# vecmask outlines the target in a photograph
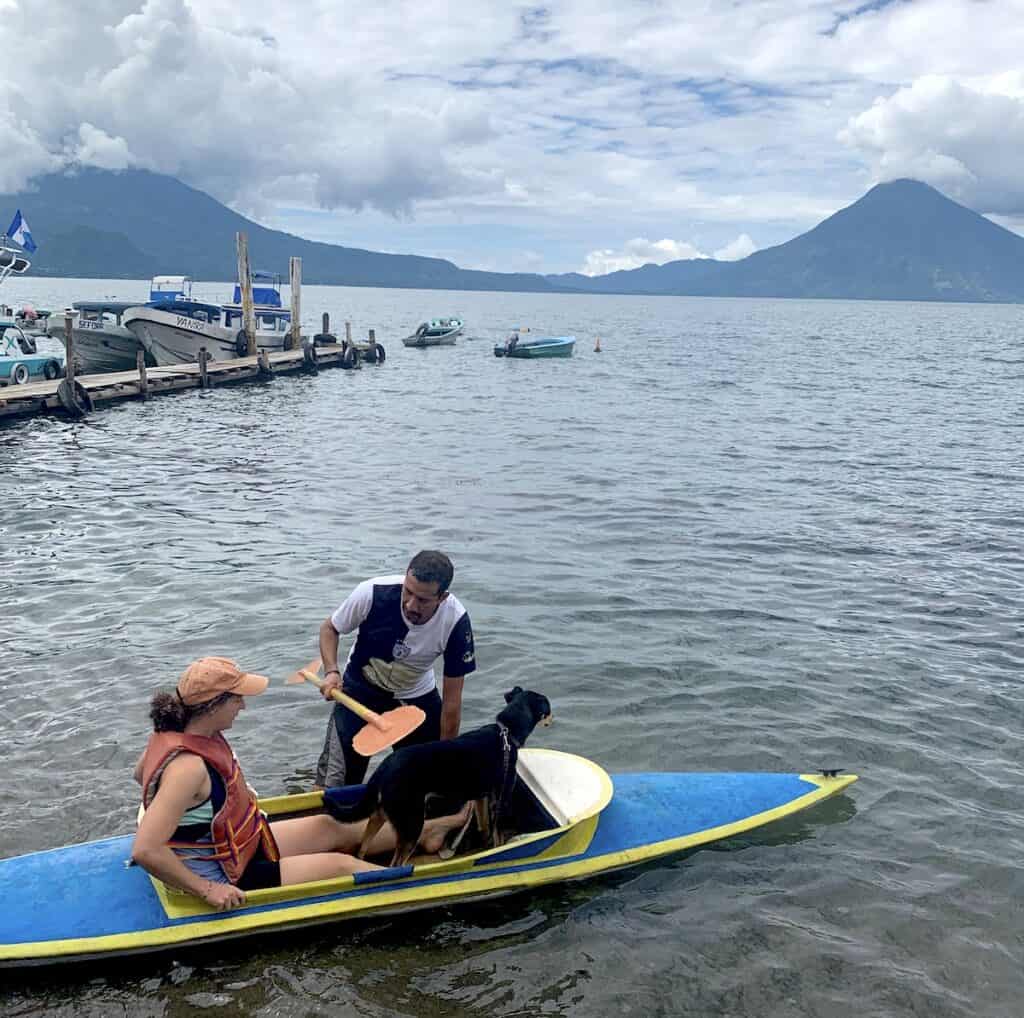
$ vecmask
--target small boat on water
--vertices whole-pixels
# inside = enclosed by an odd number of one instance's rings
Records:
[[[402,342],[407,347],[425,347],[447,345],[454,345],[457,336],[461,334],[465,325],[461,319],[454,317],[436,318],[421,324],[412,335],[403,338]]]
[[[25,384],[33,379],[55,379],[63,375],[64,367],[62,359],[51,354],[39,354],[33,337],[26,333],[13,317],[0,318],[0,386]]]
[[[521,337],[516,331],[503,343],[494,345],[494,355],[498,357],[521,358],[537,358],[568,357],[572,355],[576,337],[570,336],[532,336],[528,338]]]
[[[444,861],[437,855],[417,857],[408,865],[303,884],[247,892],[245,906],[230,912],[216,912],[200,899],[173,889],[130,864],[131,834],[0,860],[0,966],[12,967],[127,955],[352,918],[367,917],[488,898],[613,871],[739,834],[807,808],[843,790],[857,779],[854,775],[773,773],[609,773],[586,758],[557,751],[527,748],[520,751],[510,807],[503,816],[504,843],[498,848],[462,843],[462,852]],[[362,793],[362,785],[262,800],[260,804],[271,818],[320,812],[325,794],[343,803]]]
[[[122,323],[137,339],[158,366],[198,361],[200,348],[205,347],[211,359],[224,360],[246,356],[248,343],[244,327],[240,288],[236,283],[233,302],[221,305],[178,298],[161,303],[135,307],[124,312]],[[265,273],[253,272],[253,290],[256,352],[275,352],[283,349],[291,327],[291,311],[281,306],[280,277]]]

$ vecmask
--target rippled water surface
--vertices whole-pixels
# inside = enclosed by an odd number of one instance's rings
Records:
[[[419,547],[447,549],[476,629],[480,669],[467,683],[464,727],[489,722],[513,682],[548,693],[557,719],[534,743],[587,754],[610,770],[805,770],[838,765],[863,776],[844,797],[717,847],[606,878],[461,908],[336,926],[104,967],[15,977],[0,992],[4,1015],[183,1015],[206,1007],[221,1015],[390,1015],[1007,1016],[1020,1014],[1024,743],[1021,732],[1024,311],[1002,306],[537,296],[306,287],[303,300],[310,325],[324,310],[385,342],[384,366],[124,403],[79,423],[43,418],[0,427],[0,712],[4,856],[129,830],[137,796],[129,771],[147,736],[147,697],[197,655],[222,652],[277,677],[315,655],[317,625],[361,578],[400,570]],[[266,794],[309,787],[326,715],[314,691],[276,685],[241,718],[231,738],[253,783]],[[542,362],[495,360],[490,347],[512,323],[579,338],[572,360]],[[21,280],[4,294],[45,304],[105,294],[144,297],[145,283]],[[450,349],[405,350],[397,340],[423,318],[455,312],[467,318],[469,336]]]

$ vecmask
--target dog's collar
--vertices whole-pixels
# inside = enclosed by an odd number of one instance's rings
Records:
[[[510,744],[516,747],[517,749],[522,748],[523,744],[514,737],[509,727],[502,722],[498,721],[496,722],[501,738],[506,745]]]

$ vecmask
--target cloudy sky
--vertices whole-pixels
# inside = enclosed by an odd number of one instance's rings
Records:
[[[593,273],[688,257],[736,258],[789,239],[860,196],[874,182],[903,175],[923,179],[1002,224],[1024,233],[1024,0],[674,0],[564,0],[554,3],[308,0],[1,0],[0,193],[20,189],[33,175],[80,163],[108,168],[141,167],[176,176],[267,226],[343,245],[445,257],[466,268]]]

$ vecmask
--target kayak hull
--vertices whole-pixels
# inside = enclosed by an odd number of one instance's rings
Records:
[[[0,860],[0,892],[10,905],[0,917],[0,966],[16,966],[119,956],[344,919],[388,914],[492,897],[610,872],[729,837],[804,809],[846,788],[855,776],[830,777],[790,774],[620,774],[610,777],[591,764],[608,781],[607,798],[599,810],[552,829],[532,833],[503,846],[471,855],[296,886],[248,893],[246,907],[229,913],[212,912],[203,901],[169,889],[136,866],[127,865],[132,835],[123,836]],[[308,805],[319,800],[320,792],[270,802]]]

